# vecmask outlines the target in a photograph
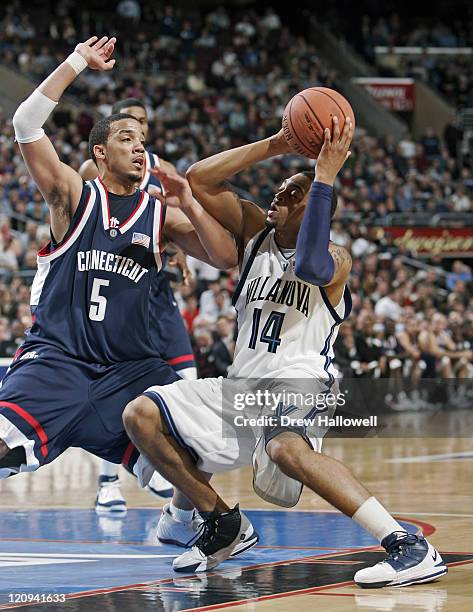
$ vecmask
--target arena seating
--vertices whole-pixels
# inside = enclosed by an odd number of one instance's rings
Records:
[[[112,73],[84,73],[71,90],[79,105],[59,108],[47,128],[63,160],[77,169],[87,156],[87,135],[96,117],[107,115],[116,99],[133,96],[145,101],[151,118],[149,147],[176,165],[178,171],[183,174],[193,162],[221,150],[270,135],[279,129],[283,106],[298,89],[319,84],[337,88],[339,77],[303,37],[285,27],[283,19],[270,9],[264,12],[216,9],[203,16],[193,12],[183,15],[174,7],[156,8],[153,2],[140,3],[141,16],[98,12],[99,25],[119,37],[117,67]],[[443,140],[428,131],[419,139],[379,139],[358,128],[353,144],[352,154],[338,181],[339,207],[332,229],[332,241],[347,246],[353,254],[354,264],[350,285],[354,299],[354,314],[337,341],[339,365],[344,374],[364,377],[412,375],[427,357],[407,353],[399,343],[399,335],[413,318],[416,323],[413,340],[432,331],[434,314],[447,316],[439,324],[463,356],[451,361],[451,376],[471,376],[473,337],[473,271],[464,261],[421,256],[410,242],[396,239],[395,228],[407,226],[464,228],[473,226],[473,172],[457,160],[455,135],[447,131]],[[31,321],[28,307],[29,289],[36,267],[35,253],[48,239],[48,208],[28,175],[14,143],[10,116],[0,118],[0,357],[12,357]],[[72,5],[66,5],[53,21],[43,22],[40,11],[19,1],[1,10],[0,50],[2,63],[38,80],[51,71],[73,45],[90,32],[90,19],[84,11],[79,20]],[[227,301],[234,288],[237,270],[220,275],[216,283],[204,275],[196,276],[190,288],[174,287],[193,340],[201,376],[225,375],[225,368],[216,372],[212,355],[218,342],[223,342],[231,358],[235,328],[234,314]],[[241,195],[267,207],[281,179],[314,164],[296,155],[275,159],[235,178],[234,185]],[[397,44],[440,44],[456,33],[438,29],[393,33],[392,22],[384,23],[366,21],[364,44],[367,55],[374,60],[377,46]],[[471,82],[464,93],[459,79],[438,78],[437,87],[450,89],[456,103],[471,103]],[[423,68],[429,83],[444,70],[439,62]],[[405,74],[419,69],[410,63]],[[434,366],[434,376],[446,374]],[[466,42],[457,36],[455,45]]]

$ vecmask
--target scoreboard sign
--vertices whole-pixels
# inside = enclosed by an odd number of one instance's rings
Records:
[[[429,257],[429,256],[454,257],[473,257],[473,228],[441,228],[419,227],[385,227],[384,231],[392,235],[395,246],[406,249],[420,256]]]
[[[354,78],[353,82],[365,88],[373,97],[390,111],[407,112],[413,111],[415,107],[415,80],[407,78],[392,78],[370,77],[361,77],[359,78]]]

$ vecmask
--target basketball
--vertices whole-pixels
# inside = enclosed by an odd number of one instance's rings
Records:
[[[294,152],[313,159],[317,158],[322,146],[324,138],[324,128],[333,128],[332,118],[335,114],[339,119],[341,133],[345,124],[345,117],[349,115],[355,127],[355,119],[353,111],[347,99],[335,90],[323,87],[312,87],[304,90],[296,94],[289,102],[284,111],[282,123],[285,138],[288,144]]]

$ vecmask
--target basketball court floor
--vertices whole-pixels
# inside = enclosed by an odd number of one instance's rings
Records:
[[[252,491],[250,469],[244,469],[216,477],[213,484],[230,503],[240,502],[262,537],[257,547],[207,574],[183,576],[172,572],[171,561],[183,550],[155,542],[155,531],[162,502],[137,486],[134,477],[122,472],[123,491],[128,501],[128,513],[123,520],[97,516],[93,508],[99,461],[77,449],[70,449],[61,459],[33,474],[20,475],[0,482],[0,610],[27,606],[35,610],[178,611],[182,610],[301,611],[469,612],[473,610],[473,439],[465,437],[326,439],[324,451],[345,462],[411,532],[421,528],[449,564],[449,574],[435,583],[395,589],[363,590],[355,586],[352,579],[357,569],[380,560],[384,554],[370,535],[307,490],[295,510],[281,510],[263,502]]]

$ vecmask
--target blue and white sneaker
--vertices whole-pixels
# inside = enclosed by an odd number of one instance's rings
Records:
[[[168,481],[159,473],[155,471],[152,476],[146,488],[149,492],[155,495],[160,497],[169,498],[173,496],[173,485]]]
[[[190,548],[201,534],[201,530],[204,520],[196,510],[193,511],[192,519],[187,522],[178,520],[173,514],[170,509],[170,504],[164,504],[157,528],[157,539],[164,544],[170,544],[185,548]],[[248,520],[248,525],[245,531],[245,537],[237,542],[231,552],[230,557],[234,557],[242,553],[256,545],[259,540],[259,535]]]
[[[120,482],[118,476],[109,477],[101,475],[99,478],[99,485],[95,502],[95,510],[98,515],[105,515],[122,516],[127,513],[126,502],[120,490]]]
[[[420,534],[409,534],[403,531],[390,533],[380,544],[387,550],[387,558],[373,566],[358,571],[354,577],[355,583],[362,588],[379,588],[389,586],[408,586],[412,584],[431,582],[446,574],[448,569],[438,551]]]
[[[198,512],[194,510],[190,521],[182,521],[177,519],[172,513],[170,509],[170,503],[164,505],[157,527],[157,539],[164,544],[170,544],[185,548],[191,547],[199,535],[201,526],[204,521]]]

